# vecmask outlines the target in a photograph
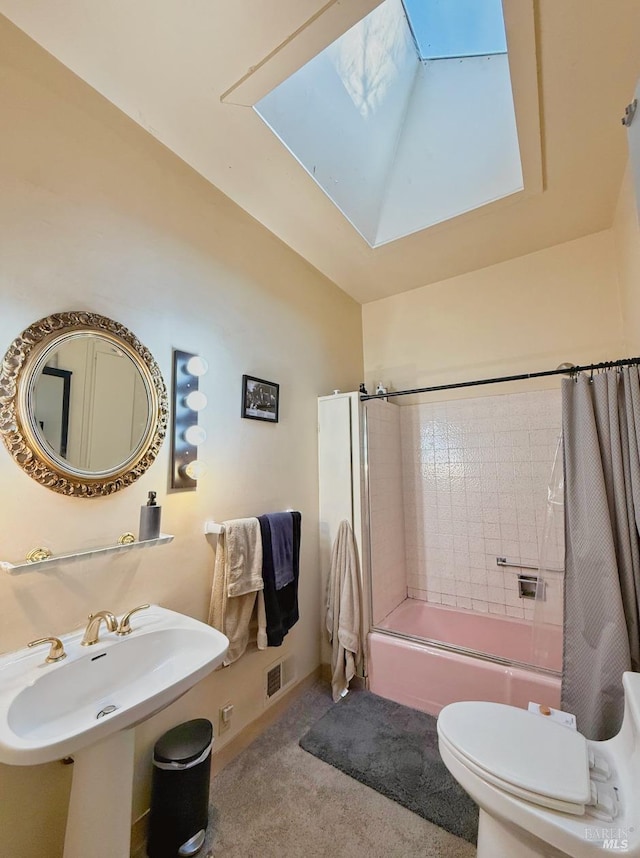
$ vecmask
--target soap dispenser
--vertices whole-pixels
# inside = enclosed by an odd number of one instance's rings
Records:
[[[145,541],[158,538],[160,534],[160,529],[161,507],[156,504],[156,492],[150,491],[148,494],[148,499],[147,504],[141,507],[140,516],[139,541]]]

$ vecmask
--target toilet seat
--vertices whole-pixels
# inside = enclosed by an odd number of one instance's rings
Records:
[[[438,718],[438,733],[443,747],[462,764],[479,777],[508,793],[542,807],[575,815],[582,815],[591,799],[588,747],[584,736],[566,727],[547,720],[533,713],[502,704],[485,702],[459,702],[445,707]]]

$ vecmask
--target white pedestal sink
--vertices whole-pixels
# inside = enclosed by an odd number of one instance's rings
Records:
[[[228,649],[228,639],[216,630],[196,620],[156,605],[136,616],[132,633],[122,637],[103,631],[101,642],[89,647],[81,647],[82,630],[61,637],[68,657],[54,665],[45,663],[46,651],[26,648],[0,657],[0,762],[11,765],[35,765],[74,755],[74,771],[63,858],[129,858],[134,741],[134,726],[170,704],[221,663]]]
[[[76,753],[74,757],[74,770],[65,837],[63,858],[79,858],[84,855],[93,858],[129,858],[134,757],[134,728],[117,731],[109,737]]]

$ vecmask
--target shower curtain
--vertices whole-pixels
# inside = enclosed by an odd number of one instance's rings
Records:
[[[565,485],[565,569],[564,656],[562,687],[562,708],[576,714],[580,731],[590,739],[608,739],[619,730],[623,712],[622,672],[626,670],[640,671],[640,652],[638,608],[640,588],[640,464],[638,432],[640,428],[640,380],[638,366],[604,370],[592,377],[584,375],[562,381]]]

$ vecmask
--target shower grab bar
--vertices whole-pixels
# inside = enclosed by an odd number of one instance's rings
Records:
[[[498,556],[496,559],[496,564],[501,567],[510,567],[535,570],[540,572],[540,566],[526,563],[509,560],[505,557]],[[544,567],[543,571],[560,572],[564,572],[564,568],[552,567]]]

